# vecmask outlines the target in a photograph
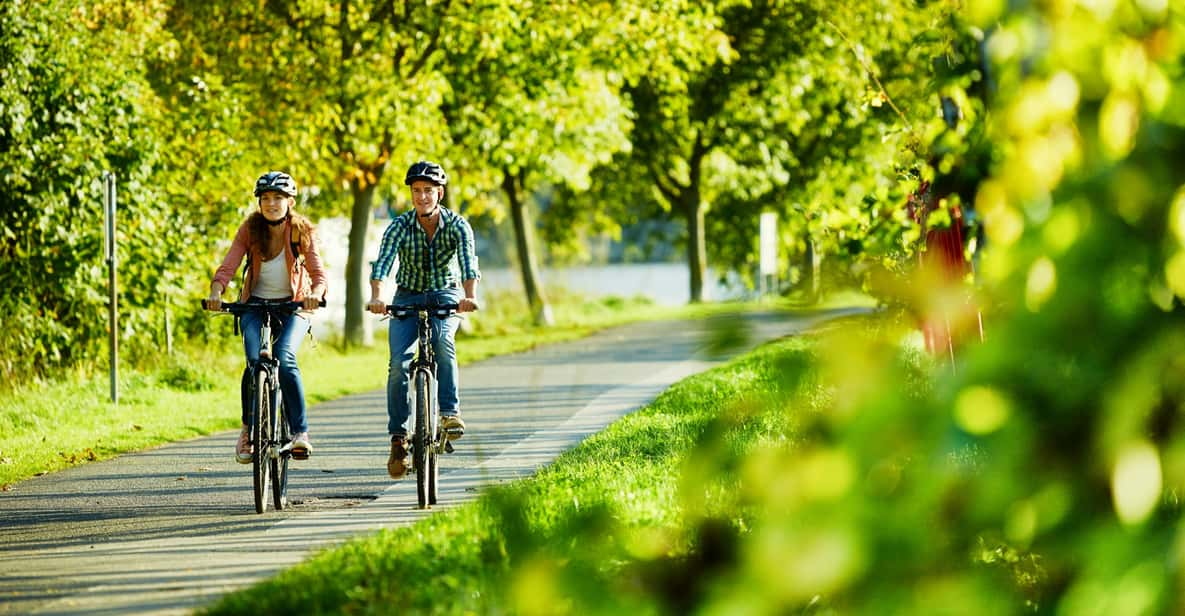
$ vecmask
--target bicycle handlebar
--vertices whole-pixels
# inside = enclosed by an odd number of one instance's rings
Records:
[[[292,301],[272,303],[250,302],[223,302],[219,311],[239,315],[254,311],[275,310],[283,312],[294,312],[303,309],[303,302],[296,301]],[[326,307],[326,300],[323,298],[318,302],[318,307]],[[203,309],[207,309],[207,299],[201,299],[201,305]]]
[[[439,319],[443,319],[455,314],[459,307],[457,303],[432,305],[426,304],[389,304],[385,306],[387,314],[395,318],[402,319],[408,318],[420,311],[425,311]]]

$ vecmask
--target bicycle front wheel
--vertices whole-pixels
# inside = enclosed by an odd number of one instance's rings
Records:
[[[432,401],[431,375],[425,370],[417,370],[414,377],[415,395],[415,427],[413,447],[413,460],[416,471],[418,503],[420,509],[425,509],[430,505],[429,478],[434,455],[432,439],[432,419],[431,415]]]
[[[428,500],[430,505],[434,505],[438,502],[439,468],[439,463],[441,451],[441,444],[445,442],[441,424],[438,397],[432,395],[428,407],[429,421],[430,449],[428,460]],[[429,388],[431,392],[436,393],[436,379],[429,377]]]
[[[253,459],[254,499],[256,512],[262,515],[266,510],[269,498],[269,471],[272,416],[269,393],[268,372],[260,368],[255,376],[253,443]]]
[[[286,492],[288,477],[289,454],[270,456],[270,465],[273,501],[274,507],[278,512],[288,507]],[[278,391],[275,397],[281,401],[277,406],[277,411],[272,418],[273,434],[279,435],[273,446],[278,450],[291,441],[292,437],[287,420],[287,412],[281,395]]]
[[[438,466],[439,457],[434,447],[429,455],[428,464],[428,501],[429,505],[435,505],[438,500],[438,487],[439,465]]]

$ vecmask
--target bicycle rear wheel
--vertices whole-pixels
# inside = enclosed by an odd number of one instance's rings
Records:
[[[432,397],[430,376],[428,372],[422,369],[416,371],[414,376],[415,394],[415,427],[413,449],[413,462],[416,470],[417,482],[417,492],[419,508],[424,509],[430,505],[429,484],[429,476],[432,470],[431,459],[434,453],[432,449],[432,421],[431,417]]]
[[[254,500],[256,512],[260,514],[265,513],[268,503],[270,449],[272,417],[269,392],[268,373],[265,369],[260,369],[256,372],[255,380],[253,443],[254,449],[253,462]]]
[[[273,504],[277,511],[284,510],[288,505],[286,493],[290,455],[285,453],[270,457],[270,466],[272,486]],[[273,433],[278,436],[273,445],[277,451],[290,442],[292,437],[287,420],[287,415],[282,396],[277,390],[276,397],[279,401],[272,423]]]

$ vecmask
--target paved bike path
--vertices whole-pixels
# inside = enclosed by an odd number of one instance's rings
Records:
[[[250,467],[232,462],[233,432],[179,442],[21,482],[0,495],[0,614],[145,614],[186,613],[227,593],[268,577],[350,537],[387,527],[409,524],[432,512],[417,510],[413,475],[394,483],[386,475],[385,393],[376,390],[319,404],[309,410],[316,451],[309,460],[290,465],[289,510],[256,515],[252,504]],[[723,354],[709,355],[710,320],[633,324],[604,331],[587,338],[467,365],[461,371],[461,395],[469,432],[457,445],[457,452],[442,459],[439,510],[471,500],[483,486],[526,476],[619,417],[648,403],[672,384],[765,341],[804,330],[814,324],[853,310],[793,315],[766,313],[745,315],[747,342]],[[305,370],[315,369],[315,357],[305,360]]]

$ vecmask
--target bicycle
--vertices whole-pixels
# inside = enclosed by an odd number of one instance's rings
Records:
[[[428,318],[446,319],[457,313],[458,303],[436,305],[420,304],[391,304],[386,306],[386,312],[390,317],[402,320],[416,315],[418,322],[418,351],[409,368],[409,386],[415,426],[411,442],[412,466],[417,478],[417,492],[419,509],[425,509],[437,503],[439,468],[437,458],[441,453],[454,453],[453,445],[442,427],[437,397],[436,373],[437,369],[432,342],[433,331]]]
[[[292,435],[286,418],[287,412],[279,385],[279,361],[273,355],[272,350],[280,331],[273,332],[273,318],[280,314],[289,315],[304,307],[301,302],[291,301],[269,303],[248,301],[237,303],[222,303],[219,311],[233,314],[238,318],[253,311],[262,315],[259,360],[249,367],[247,373],[248,399],[251,405],[248,426],[253,450],[252,457],[254,500],[256,513],[265,513],[269,503],[268,494],[270,486],[271,503],[278,512],[288,507],[287,488],[289,459],[293,457],[291,446]],[[319,305],[324,308],[326,302],[322,299]],[[202,307],[206,309],[206,300],[202,299]]]

